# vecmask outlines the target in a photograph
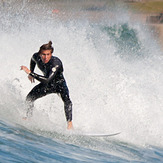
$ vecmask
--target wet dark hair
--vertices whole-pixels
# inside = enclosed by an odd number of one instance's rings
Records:
[[[54,48],[52,46],[52,41],[49,41],[49,43],[45,44],[42,45],[39,50],[39,54],[42,54],[40,53],[44,50],[51,50],[51,53],[53,53]]]

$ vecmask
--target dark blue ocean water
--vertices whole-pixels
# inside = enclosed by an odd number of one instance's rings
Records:
[[[88,148],[84,148],[80,146],[69,143],[64,142],[54,139],[38,135],[18,125],[12,125],[8,123],[1,120],[0,123],[0,162],[4,163],[17,162],[23,163],[36,162],[49,162],[47,163],[54,162],[63,163],[68,162],[66,163],[73,162],[73,163],[80,162],[85,162],[90,163],[97,162],[101,163],[120,162],[159,162],[161,163],[163,158],[163,149],[155,147],[148,147],[143,149],[135,146],[131,147],[129,144],[125,144],[118,142],[110,142],[112,145],[105,152],[101,152],[97,150],[93,150]],[[116,156],[116,153],[112,154],[110,148],[118,148],[114,151],[115,153],[117,149],[117,155],[120,151],[122,154],[127,152],[128,158],[123,158],[123,156]],[[82,137],[79,138],[82,139]]]

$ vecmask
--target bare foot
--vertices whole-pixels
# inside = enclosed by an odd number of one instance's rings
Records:
[[[71,120],[70,122],[69,120],[67,128],[68,130],[73,129],[73,125]]]

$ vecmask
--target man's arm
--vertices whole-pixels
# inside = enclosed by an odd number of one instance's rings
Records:
[[[30,63],[30,71],[33,72],[34,72],[35,66],[36,66],[36,62],[34,60],[32,56]]]
[[[36,66],[36,62],[34,60],[32,56],[30,63],[30,71],[33,72],[34,72],[35,66]],[[32,82],[30,83],[34,83],[35,82],[33,77],[30,75],[28,75],[28,79]]]
[[[57,66],[53,67],[48,78],[44,77],[46,76],[39,75],[33,72],[30,72],[29,75],[30,75],[34,78],[42,83],[46,84],[53,80],[54,79],[56,74],[59,69],[59,65],[55,65]]]

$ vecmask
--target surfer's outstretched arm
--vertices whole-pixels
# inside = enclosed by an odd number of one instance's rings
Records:
[[[57,66],[53,67],[48,78],[44,76],[36,74],[36,73],[30,71],[32,70],[30,70],[25,66],[21,66],[21,70],[24,70],[29,76],[28,77],[31,82],[33,82],[31,81],[35,79],[41,82],[42,83],[46,84],[53,80],[54,79],[57,72],[59,68],[59,65],[55,65]]]

